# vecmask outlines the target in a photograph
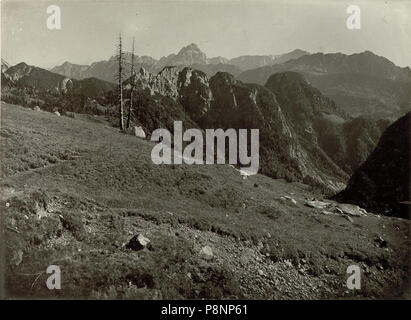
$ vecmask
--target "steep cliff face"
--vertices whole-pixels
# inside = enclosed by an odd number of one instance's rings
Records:
[[[302,180],[314,185],[325,186],[329,190],[339,190],[344,186],[343,182],[347,177],[345,173],[333,163],[320,147],[300,139],[299,131],[294,128],[293,120],[288,117],[283,106],[274,92],[265,87],[252,84],[244,84],[234,79],[231,75],[219,73],[210,79],[210,86],[214,98],[210,112],[210,118],[214,120],[213,125],[218,127],[251,128],[260,128],[260,158],[262,163],[261,172],[273,177],[283,177],[293,180]]]
[[[311,86],[309,82],[300,74],[295,72],[285,72],[272,75],[264,86],[274,92],[279,102],[287,116],[293,123],[295,130],[299,133],[312,138],[314,140],[318,140],[318,135],[313,129],[318,126],[317,122],[327,117],[327,115],[334,115],[335,122],[342,122],[348,118],[346,114],[339,109],[332,100],[326,97],[317,89]]]
[[[409,218],[409,206],[400,202],[410,201],[410,154],[411,146],[410,142],[411,116],[411,111],[404,116],[392,124],[382,135],[377,146],[365,162],[354,174],[350,179],[346,189],[340,193],[335,197],[337,200],[357,204],[372,211],[382,214],[399,216]]]
[[[310,145],[313,150],[323,151],[327,156],[347,174],[352,174],[366,158],[375,147],[382,132],[388,125],[390,121],[375,120],[364,117],[352,119],[331,100],[310,84],[303,75],[295,72],[285,72],[272,75],[268,80],[265,86],[274,92],[283,110],[303,145]]]
[[[176,99],[178,96],[177,86],[179,71],[177,67],[166,67],[159,72],[159,73],[155,75],[142,68],[136,73],[134,81],[137,92],[139,90],[145,91],[151,95],[158,94]],[[131,77],[124,82],[126,90],[131,88]]]
[[[210,109],[211,101],[213,98],[212,92],[210,88],[209,81],[207,75],[200,71],[189,68],[185,68],[179,73],[177,86],[179,94],[179,101],[182,105],[185,112],[196,122],[201,126],[205,125],[205,116]]]
[[[336,107],[334,103],[314,88],[298,73],[289,73],[273,76],[265,87],[254,84],[245,84],[236,80],[230,73],[220,72],[210,78],[200,71],[186,68],[180,71],[176,68],[165,68],[155,76],[142,69],[135,77],[137,90],[143,92],[150,96],[168,97],[175,103],[179,104],[186,115],[202,128],[260,129],[260,150],[261,172],[272,177],[300,180],[319,186],[325,186],[327,190],[338,191],[344,187],[344,183],[348,178],[348,174],[337,163],[338,153],[344,144],[337,139],[348,117]],[[328,146],[322,137],[337,126],[339,130],[334,133],[335,140],[340,144]],[[129,88],[129,79],[125,88]]]

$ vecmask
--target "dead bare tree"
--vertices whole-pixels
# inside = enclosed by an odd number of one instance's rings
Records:
[[[133,110],[133,95],[135,82],[134,65],[134,37],[133,39],[132,49],[131,60],[131,72],[130,87],[131,85],[130,92],[130,101],[127,119],[127,122],[126,127],[129,128],[130,126],[131,119],[131,115]]]
[[[118,81],[119,101],[119,108],[120,126],[120,130],[123,131],[124,129],[123,108],[123,96],[122,92],[123,88],[122,78],[123,66],[123,60],[122,43],[121,32],[119,36],[118,57]]]

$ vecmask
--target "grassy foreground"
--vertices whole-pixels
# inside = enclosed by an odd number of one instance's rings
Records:
[[[76,115],[75,119],[2,103],[1,114],[2,186],[1,199],[2,245],[5,255],[4,271],[7,297],[44,298],[175,299],[228,298],[294,299],[402,297],[407,289],[409,270],[409,221],[370,214],[349,219],[343,215],[324,215],[321,210],[304,206],[306,200],[316,197],[308,187],[299,183],[289,183],[259,175],[244,179],[229,165],[179,166],[154,165],[149,157],[153,143],[120,133],[105,122],[104,118]],[[347,267],[353,264],[360,266],[362,273],[361,290],[347,290]],[[61,290],[47,290],[48,265],[58,265],[62,271]],[[127,245],[132,238],[140,233],[151,241],[143,250],[132,250]],[[212,256],[200,253],[205,246],[211,247]],[[283,196],[294,198],[295,203]]]

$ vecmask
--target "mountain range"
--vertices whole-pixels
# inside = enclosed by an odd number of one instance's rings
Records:
[[[386,58],[376,55],[369,51],[348,55],[340,53],[311,53],[297,49],[283,55],[246,55],[229,59],[222,57],[207,58],[206,54],[200,50],[196,44],[191,44],[181,49],[177,54],[171,54],[158,60],[148,56],[133,56],[137,69],[142,67],[148,72],[156,74],[168,66],[176,66],[181,70],[185,67],[190,67],[204,72],[210,77],[219,72],[228,72],[244,83],[253,83],[264,85],[271,74],[288,71],[294,71],[303,74],[310,83],[328,97],[332,99],[348,114],[354,117],[371,114],[376,118],[388,118],[392,121],[404,114],[411,108],[411,71],[410,67],[402,68],[397,66]],[[53,67],[50,71],[75,79],[81,79],[93,77],[114,83],[117,72],[117,56],[113,56],[107,60],[96,62],[89,65],[78,65],[66,62],[60,66]],[[131,53],[125,53],[124,57],[127,70],[131,60]]]
[[[71,93],[82,94],[86,96],[93,96],[102,95],[106,92],[111,91],[115,89],[115,85],[106,81],[95,78],[87,78],[80,80],[78,80],[71,78],[34,66],[27,65],[27,64],[23,62],[7,68],[2,73],[2,86],[5,87],[30,88],[42,91],[47,91],[64,94]]]
[[[260,128],[260,168],[262,173],[272,177],[303,182],[330,192],[341,191],[348,179],[366,159],[376,146],[381,135],[396,115],[406,112],[410,107],[410,69],[398,67],[388,60],[368,52],[353,55],[335,54],[309,54],[299,50],[280,56],[245,56],[229,60],[221,57],[209,59],[193,43],[176,54],[157,60],[147,57],[137,57],[138,65],[142,65],[134,77],[136,88],[134,99],[133,123],[141,125],[148,134],[160,127],[166,127],[171,130],[174,120],[182,120],[185,127],[214,128]],[[5,65],[2,76],[6,81],[2,88],[31,89],[64,95],[59,98],[43,96],[46,109],[54,110],[60,106],[60,110],[93,113],[109,112],[114,120],[117,116],[116,84],[101,79],[117,71],[117,62],[114,56],[108,60],[74,68],[68,63],[63,64],[66,76],[23,63],[11,67]],[[228,68],[249,68],[266,64],[265,66],[245,71],[237,76],[221,70]],[[131,79],[126,77],[124,82],[126,105],[128,100]],[[346,101],[365,102],[356,108],[340,101]],[[205,66],[217,72],[211,76],[204,70]],[[77,79],[92,73],[100,77]],[[367,103],[378,101],[371,110]],[[125,60],[131,59],[131,54],[125,54]],[[96,108],[101,103],[105,108]],[[191,67],[200,65],[203,69]]]
[[[348,113],[353,116],[372,114],[376,117],[391,117],[395,119],[404,114],[411,106],[411,71],[410,67],[402,68],[385,58],[368,51],[356,54],[348,55],[339,53],[331,54],[318,53],[304,56],[279,64],[245,71],[237,76],[242,82],[264,84],[271,74],[286,71],[295,71],[304,75],[314,86],[318,88],[327,96],[331,98]]]
[[[137,70],[141,67],[152,73],[157,73],[167,66],[179,66],[182,68],[188,66],[204,72],[210,77],[219,71],[228,72],[234,75],[237,75],[246,70],[284,62],[293,59],[300,57],[309,53],[302,50],[295,50],[286,54],[276,55],[257,55],[241,56],[231,59],[220,57],[207,58],[206,54],[195,44],[193,43],[184,47],[176,54],[171,54],[158,60],[148,56],[133,56]],[[94,77],[111,82],[116,82],[115,77],[117,73],[117,61],[118,57],[115,55],[104,61],[95,62],[90,65],[79,65],[66,62],[59,66],[53,67],[50,71],[72,78],[79,79],[90,77]],[[125,64],[130,65],[132,54],[127,51],[124,55]]]

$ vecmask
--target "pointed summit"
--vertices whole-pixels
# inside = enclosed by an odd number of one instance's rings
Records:
[[[200,49],[197,44],[193,43],[190,44],[184,47],[179,51],[178,55],[179,55],[185,52],[190,51],[203,52]]]
[[[201,51],[199,47],[195,44],[191,43],[180,50],[176,57],[181,63],[178,64],[182,64],[189,65],[196,64],[206,64],[207,62],[207,58],[205,53]]]

